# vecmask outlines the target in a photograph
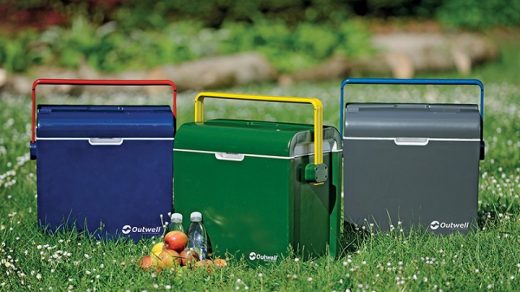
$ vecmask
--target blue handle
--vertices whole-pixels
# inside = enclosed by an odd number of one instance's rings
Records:
[[[483,120],[484,116],[484,85],[480,80],[476,79],[406,79],[384,78],[348,78],[342,81],[340,92],[340,132],[343,136],[343,127],[344,113],[343,109],[344,101],[344,89],[346,85],[351,84],[395,85],[472,85],[479,86],[480,90],[480,114]]]

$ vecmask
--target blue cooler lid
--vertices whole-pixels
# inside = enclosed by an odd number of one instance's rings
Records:
[[[39,105],[38,108],[36,132],[37,137],[72,138],[89,138],[94,137],[98,138],[157,137],[173,137],[175,130],[175,119],[169,106],[117,106],[69,105]]]

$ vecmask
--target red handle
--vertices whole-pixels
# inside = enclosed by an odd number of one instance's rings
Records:
[[[86,85],[119,86],[170,86],[173,90],[173,107],[172,111],[174,116],[176,116],[176,96],[177,94],[176,85],[173,81],[167,80],[95,80],[73,79],[38,79],[33,82],[32,89],[32,113],[31,142],[34,143],[35,141],[35,131],[36,109],[36,87],[39,85]]]

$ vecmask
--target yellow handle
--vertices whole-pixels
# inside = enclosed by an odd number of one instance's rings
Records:
[[[319,165],[323,163],[323,106],[321,102],[318,98],[288,97],[284,96],[267,96],[257,95],[235,94],[228,93],[206,92],[200,92],[195,98],[195,123],[204,123],[204,106],[203,102],[205,97],[221,99],[230,99],[273,102],[296,103],[307,103],[312,104],[314,111],[314,164]]]

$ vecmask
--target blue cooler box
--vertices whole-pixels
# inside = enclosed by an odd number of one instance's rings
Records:
[[[35,140],[31,145],[31,157],[37,160],[37,199],[39,223],[51,231],[74,227],[80,230],[85,230],[99,238],[131,237],[135,242],[142,237],[159,236],[163,234],[162,217],[166,220],[172,209],[173,157],[173,143],[175,128],[175,118],[169,106],[105,106],[39,105],[37,111],[37,123]]]

